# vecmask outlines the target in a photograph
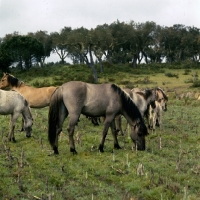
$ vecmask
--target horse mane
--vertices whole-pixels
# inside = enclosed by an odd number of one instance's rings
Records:
[[[162,93],[165,99],[168,101],[168,97],[167,96],[164,92],[163,89],[162,89],[159,87],[155,88],[159,90],[162,92]]]
[[[23,83],[22,81],[21,81],[17,78],[10,74],[6,73],[8,82],[9,82],[12,87],[16,87]]]
[[[121,98],[122,102],[122,106],[125,111],[126,111],[127,115],[131,117],[132,119],[134,115],[135,116],[137,116],[134,118],[138,117],[143,123],[143,119],[139,110],[135,104],[126,92],[124,92],[121,88],[114,84],[112,84],[111,87],[114,91],[114,92],[118,93]]]

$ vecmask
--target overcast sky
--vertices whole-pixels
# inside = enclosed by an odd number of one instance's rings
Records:
[[[20,34],[26,34],[29,32],[35,32],[40,30],[50,32],[59,32],[63,27],[68,26],[75,28],[84,27],[89,29],[105,23],[110,24],[118,19],[121,22],[129,22],[132,20],[136,22],[143,22],[152,21],[161,26],[171,26],[175,24],[182,24],[186,26],[192,26],[200,28],[200,0],[0,0],[0,37],[4,37],[5,35],[16,31]]]

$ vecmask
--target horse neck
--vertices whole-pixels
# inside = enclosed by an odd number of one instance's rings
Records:
[[[21,82],[22,83],[17,84],[19,85],[14,86],[10,85],[11,89],[16,91],[20,93],[21,89],[23,89],[24,86],[25,88],[25,84]]]
[[[131,117],[126,113],[128,112],[123,111],[122,114],[126,119],[129,125],[130,124],[132,126],[134,126],[136,122],[135,123],[136,119],[132,119],[132,117]]]
[[[16,90],[22,86],[24,85],[24,83],[18,79],[14,77],[10,78],[12,77],[8,77],[8,83],[10,88],[11,86],[11,89]]]
[[[136,103],[133,102],[133,104],[129,104],[128,107],[126,106],[122,109],[121,113],[126,119],[131,126],[134,126],[138,120],[142,120],[142,117],[141,112],[139,108]]]
[[[29,106],[25,106],[24,111],[22,113],[24,120],[25,118],[26,123],[32,123],[32,119],[33,121],[32,116]]]

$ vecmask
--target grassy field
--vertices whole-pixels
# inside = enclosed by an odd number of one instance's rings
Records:
[[[163,113],[163,124],[161,128],[157,128],[155,132],[150,132],[146,139],[146,143],[147,149],[143,152],[135,150],[129,136],[129,129],[127,129],[125,136],[118,136],[121,150],[113,150],[113,140],[110,130],[106,139],[104,153],[98,152],[98,146],[101,138],[102,124],[98,126],[93,126],[85,116],[81,116],[79,124],[76,128],[74,137],[76,142],[76,149],[79,155],[72,155],[69,150],[67,130],[67,119],[63,126],[63,131],[60,135],[59,140],[59,150],[60,154],[56,156],[52,155],[52,150],[48,142],[47,136],[48,116],[48,108],[38,109],[32,109],[34,120],[33,130],[31,138],[26,138],[24,132],[19,132],[21,123],[20,118],[15,128],[16,143],[11,142],[7,142],[7,134],[9,130],[9,116],[0,116],[0,181],[0,199],[28,199],[83,200],[158,200],[173,199],[177,200],[184,199],[193,200],[200,199],[200,165],[199,161],[200,155],[200,128],[199,124],[200,116],[200,102],[193,98],[185,98],[177,99],[176,95],[191,91],[195,93],[199,92],[199,87],[191,87],[194,76],[197,76],[200,71],[197,67],[189,68],[174,68],[143,66],[139,69],[133,69],[128,66],[112,66],[106,65],[104,69],[104,73],[99,74],[99,82],[113,82],[123,87],[127,87],[131,88],[135,87],[150,88],[158,86],[164,89],[169,96],[168,111]],[[43,69],[34,68],[27,72],[11,71],[12,74],[22,80],[27,84],[37,87],[47,85],[60,85],[65,82],[72,80],[80,80],[92,82],[92,76],[90,70],[83,66],[60,66],[55,68],[51,67]],[[125,130],[125,121],[123,118],[123,127]]]

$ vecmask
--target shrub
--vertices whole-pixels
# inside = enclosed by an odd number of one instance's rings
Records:
[[[169,72],[164,74],[166,75],[164,76],[170,77],[174,77],[179,78],[178,74],[174,74],[174,73]]]
[[[183,74],[183,75],[187,75],[192,71],[190,69],[185,69],[184,73]]]
[[[192,87],[200,87],[200,80],[195,80],[197,81],[193,81]]]

